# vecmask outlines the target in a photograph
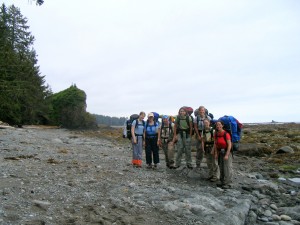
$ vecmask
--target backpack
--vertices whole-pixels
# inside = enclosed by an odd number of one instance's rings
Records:
[[[224,116],[219,118],[219,121],[221,121],[225,124],[224,125],[223,129],[229,133],[230,134],[232,143],[237,143],[240,141],[241,137],[242,130],[243,126],[237,119],[232,116],[228,116],[226,115]]]
[[[213,127],[211,128],[216,129],[216,122],[219,120],[211,119],[210,122],[210,127]]]
[[[205,134],[206,136],[206,133],[210,133],[211,137],[211,140],[210,141],[206,140],[206,144],[208,144],[213,145],[214,141],[214,130],[211,126],[209,130],[210,131],[202,130],[202,136],[201,134],[202,138]]]
[[[169,118],[169,124],[168,129],[169,127],[168,137],[172,137],[170,136],[174,133],[173,130],[172,123]],[[160,133],[162,137],[163,129],[167,127],[164,126],[164,123],[162,123],[161,128],[161,133]]]
[[[147,131],[148,125],[149,127],[148,121],[148,119],[145,126],[146,136],[148,136]],[[155,128],[159,126],[158,122],[155,122],[154,120],[154,125],[153,125]],[[151,126],[152,126],[152,125],[151,124]],[[152,128],[151,127],[151,129],[152,129]]]
[[[190,126],[189,119],[190,116],[192,120],[192,134],[193,136],[195,132],[194,129],[193,122],[194,118],[192,116],[186,115],[185,119],[181,119],[180,116],[177,121],[177,130],[176,128],[177,135],[180,131],[179,127],[180,125],[180,120],[186,120],[186,121],[188,125],[189,126]],[[188,132],[189,134],[189,131]]]
[[[195,132],[194,129],[194,119],[192,115],[194,111],[192,107],[186,106],[181,107],[184,108],[189,116],[191,117],[192,121],[192,134],[193,136]],[[188,120],[189,121],[187,117],[186,120],[187,118],[187,123],[189,124],[189,123]]]
[[[181,107],[184,108],[186,112],[187,112],[190,117],[194,111],[192,107],[185,106]]]
[[[199,123],[201,120],[202,124],[203,129],[204,128],[204,124],[203,120],[206,119],[208,119],[208,117],[210,116],[206,115],[205,114],[205,118],[201,119],[203,118],[200,119],[199,113],[196,118],[197,122],[197,127],[199,130]],[[208,120],[211,120],[211,117],[210,119]]]
[[[138,119],[139,115],[137,114],[132,114],[128,120],[126,122],[127,138],[130,140],[132,136],[131,133],[131,126],[133,121]]]

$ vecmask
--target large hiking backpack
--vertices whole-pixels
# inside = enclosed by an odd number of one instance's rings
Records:
[[[193,111],[194,111],[192,107],[185,106],[181,107],[184,108],[190,117],[192,115]]]
[[[131,126],[133,121],[138,119],[139,115],[137,114],[132,114],[128,120],[126,122],[127,138],[130,139],[131,139],[132,135],[131,134]]]
[[[231,141],[234,143],[238,143],[240,141],[241,137],[242,129],[243,125],[235,118],[233,116],[229,116],[225,115],[225,116],[219,118],[219,121],[222,121],[224,125],[223,129],[229,133],[231,137]]]
[[[210,127],[213,127],[211,128],[216,129],[216,122],[219,120],[211,119],[210,122]]]

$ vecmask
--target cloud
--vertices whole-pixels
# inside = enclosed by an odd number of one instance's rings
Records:
[[[39,62],[42,73],[46,75],[46,80],[55,92],[64,90],[74,83],[87,93],[87,109],[92,113],[114,116],[128,116],[133,113],[155,111],[165,114],[176,114],[181,106],[186,105],[196,108],[203,105],[219,117],[225,114],[235,115],[243,121],[252,122],[277,120],[286,121],[300,121],[300,107],[294,104],[299,100],[300,92],[298,87],[300,66],[299,22],[300,18],[298,11],[299,5],[298,1],[238,1],[192,1],[186,2],[174,0],[145,2],[136,0],[130,1],[100,1],[92,0],[85,2],[77,0],[70,2],[57,0],[45,1],[43,6],[37,7],[22,0],[10,1],[21,7],[21,11],[29,20],[30,29],[36,38],[35,47],[39,56]]]

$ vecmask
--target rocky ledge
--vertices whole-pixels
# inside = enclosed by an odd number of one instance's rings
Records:
[[[270,224],[277,225],[300,224],[299,163],[299,142],[300,138],[299,125],[295,124],[291,130],[289,126],[280,127],[263,127],[256,125],[246,126],[242,144],[241,152],[234,156],[234,184],[232,189],[224,190],[216,187],[216,184],[206,180],[208,170],[203,162],[201,170],[181,168],[172,171],[165,167],[162,151],[160,152],[161,164],[158,169],[134,168],[130,165],[132,154],[129,141],[122,139],[120,129],[105,127],[95,131],[71,131],[63,129],[49,129],[49,127],[39,127],[25,126],[21,128],[13,128],[6,126],[0,130],[0,224],[133,224],[160,224],[165,225],[172,224],[235,225]],[[284,146],[290,147],[293,151],[282,150],[277,153]],[[278,139],[286,140],[278,143]]]

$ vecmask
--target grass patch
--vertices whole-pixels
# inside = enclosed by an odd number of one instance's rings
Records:
[[[298,168],[298,166],[294,165],[283,165],[279,167],[281,170],[288,171],[297,170]]]

